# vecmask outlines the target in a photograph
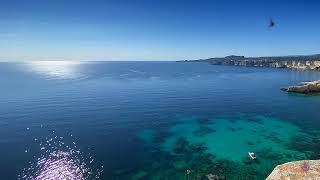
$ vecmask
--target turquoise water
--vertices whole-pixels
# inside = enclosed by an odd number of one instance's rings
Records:
[[[290,123],[262,116],[251,117],[254,119],[248,119],[240,115],[238,119],[222,118],[218,118],[206,119],[189,116],[183,117],[179,117],[180,123],[169,128],[169,131],[172,135],[167,138],[163,142],[159,144],[152,141],[155,137],[155,133],[151,130],[144,130],[140,136],[149,146],[160,149],[175,156],[185,155],[185,153],[190,153],[196,154],[200,152],[199,158],[207,154],[214,155],[214,157],[209,158],[212,162],[194,165],[192,159],[197,157],[182,159],[173,162],[173,166],[177,169],[184,170],[189,169],[197,172],[203,166],[207,166],[219,160],[227,160],[236,163],[236,167],[230,166],[233,168],[238,168],[242,166],[245,169],[255,170],[259,173],[247,175],[245,179],[261,178],[270,173],[270,169],[274,168],[277,164],[300,159],[310,159],[312,152],[303,152],[295,149],[288,146],[295,136],[306,138],[313,138],[308,134],[303,132],[301,128]],[[224,177],[238,179],[239,175],[241,176],[242,172],[229,172],[229,174],[222,173]],[[248,152],[256,152],[259,161],[252,161],[248,156]],[[205,168],[204,174],[208,174],[222,168],[218,166],[215,168]],[[188,152],[188,147],[184,143],[195,146]],[[190,178],[194,178],[191,173]],[[179,162],[179,165],[174,164]]]
[[[215,175],[222,179],[264,179],[278,163],[303,159],[318,159],[320,155],[320,121],[320,95],[287,94],[278,90],[284,86],[293,85],[301,81],[320,79],[320,73],[313,71],[298,71],[283,69],[216,66],[203,63],[148,62],[53,62],[42,61],[29,63],[0,63],[0,81],[1,85],[0,104],[0,153],[3,154],[0,165],[0,179],[45,179],[49,177],[59,178],[82,179],[203,179],[209,174]],[[252,161],[248,156],[248,150],[256,153],[257,161]]]

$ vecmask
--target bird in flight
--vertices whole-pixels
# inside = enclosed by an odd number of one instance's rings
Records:
[[[274,27],[275,25],[275,23],[272,18],[270,18],[269,27],[270,28]]]

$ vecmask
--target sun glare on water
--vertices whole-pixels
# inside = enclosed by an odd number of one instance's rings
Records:
[[[25,180],[54,180],[61,179],[76,180],[99,179],[102,172],[102,166],[97,168],[93,168],[94,164],[94,158],[90,154],[86,154],[80,151],[75,142],[70,143],[73,145],[65,143],[63,137],[55,136],[51,138],[46,138],[46,140],[42,142],[39,142],[40,156],[35,158],[29,162],[29,167],[24,169],[21,175],[19,175],[18,179]]]
[[[81,78],[81,74],[79,68],[81,64],[85,63],[85,62],[65,61],[32,61],[34,62],[29,62],[24,64],[24,67],[27,71],[39,74],[45,76],[46,78],[53,79],[72,79]]]

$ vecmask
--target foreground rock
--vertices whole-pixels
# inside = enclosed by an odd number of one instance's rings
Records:
[[[306,82],[300,83],[303,85],[299,86],[291,86],[287,88],[282,88],[281,90],[288,92],[292,92],[308,94],[315,93],[320,93],[320,81],[313,81],[311,82]]]
[[[290,162],[280,165],[277,166],[267,178],[266,180],[315,180],[320,179],[320,160],[301,160],[303,161],[298,161]]]

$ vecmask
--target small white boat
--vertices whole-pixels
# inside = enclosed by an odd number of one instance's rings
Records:
[[[256,158],[255,153],[251,152],[248,152],[249,157],[253,160],[257,159]]]

